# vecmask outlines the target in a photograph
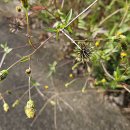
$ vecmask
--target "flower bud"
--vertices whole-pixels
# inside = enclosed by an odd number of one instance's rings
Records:
[[[5,102],[4,101],[3,108],[5,112],[8,112],[9,110],[9,105]]]
[[[28,118],[34,118],[36,110],[35,109],[34,101],[30,99],[27,103],[25,107],[25,113]]]
[[[127,56],[127,53],[125,52],[121,52],[120,54],[121,58],[123,58]]]
[[[16,12],[21,12],[22,8],[21,10],[21,6],[16,6]]]
[[[17,99],[12,105],[13,108],[17,106],[19,104],[19,100]]]
[[[122,40],[125,40],[126,38],[126,36],[124,35],[120,35],[120,39]]]
[[[74,77],[72,73],[70,73],[69,76],[71,78],[73,78]]]
[[[98,47],[99,47],[100,43],[100,41],[96,41],[95,46]]]
[[[25,113],[28,118],[34,118],[35,116],[35,109],[33,108],[25,108]]]
[[[29,75],[31,74],[31,69],[29,68],[27,69],[26,69],[25,73]]]
[[[0,81],[4,80],[7,76],[8,74],[8,70],[3,70],[1,71],[0,72]]]
[[[32,108],[36,106],[34,106],[34,101],[30,99],[27,103],[26,106],[27,108],[31,108],[32,106]]]
[[[103,78],[101,81],[102,83],[106,83],[106,79]]]

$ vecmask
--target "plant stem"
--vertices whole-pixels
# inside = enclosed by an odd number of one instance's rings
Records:
[[[30,36],[30,31],[29,22],[28,11],[29,10],[25,9],[26,20],[27,24],[27,33],[28,41],[29,45],[33,47],[35,50],[35,47],[32,43]]]
[[[95,4],[98,0],[95,0],[93,3],[84,10],[78,15],[68,23],[65,27],[66,28],[67,27],[75,20],[85,12]],[[39,50],[47,41],[56,35],[57,34],[54,34],[48,38],[42,43],[41,44],[38,48],[34,50],[31,54],[27,55],[28,56],[30,57],[31,56]],[[28,16],[28,12],[26,9],[26,17],[28,26],[27,24],[27,29],[29,32],[29,23]],[[11,68],[21,61],[22,58],[20,59],[10,66],[7,70],[11,69]],[[69,39],[73,40],[74,42],[73,43],[75,44],[75,41],[73,39],[69,37]],[[64,28],[60,31],[65,32],[62,30],[64,30]],[[65,34],[66,34],[67,33],[65,33]],[[68,36],[68,35],[67,34],[67,36]],[[31,45],[32,45],[32,44],[31,43]],[[80,48],[80,47],[79,46],[79,48]]]
[[[30,92],[31,88],[31,76],[29,76],[28,79],[29,93],[29,100],[31,100],[31,90]]]
[[[7,54],[8,53],[4,53],[1,60],[0,65],[0,69],[2,66],[4,61]]]
[[[9,70],[21,61],[22,58],[25,57],[30,57],[38,51],[44,44],[48,42],[48,40],[50,40],[53,36],[54,38],[55,34],[53,35],[48,38],[43,42],[42,41],[41,45],[38,45],[40,46],[31,53],[32,54],[26,55],[24,56],[18,60],[10,66],[6,69]]]
[[[85,9],[74,18],[64,27],[66,28],[67,27],[74,21],[84,13],[94,5],[98,0],[96,0]]]
[[[31,100],[31,73],[30,73],[28,78],[28,82],[29,92],[29,100]],[[29,57],[29,70],[31,70],[31,57]]]
[[[116,79],[108,72],[103,63],[103,61],[100,61],[101,64],[104,71],[108,77],[114,80]]]
[[[73,43],[81,50],[81,47],[69,36],[62,28],[61,32],[69,39],[71,39],[69,40]]]
[[[63,30],[67,27],[74,21],[84,13],[94,5],[98,0],[95,0],[94,2],[85,9],[74,18],[62,29],[60,30],[67,38],[71,40],[71,42],[73,42],[81,51],[81,47],[68,35],[68,34]]]

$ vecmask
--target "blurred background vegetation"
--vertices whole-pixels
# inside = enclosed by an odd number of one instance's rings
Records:
[[[66,29],[67,33],[75,40],[77,44],[81,47],[82,51],[81,51],[70,42],[69,45],[67,37],[64,39],[67,44],[63,46],[62,50],[64,50],[64,56],[61,58],[68,58],[73,59],[74,65],[72,68],[72,74],[78,76],[80,72],[83,76],[90,76],[94,78],[94,85],[98,86],[102,86],[104,88],[110,88],[114,89],[119,88],[125,88],[129,86],[130,82],[130,35],[129,31],[130,31],[130,0],[104,0],[106,1],[99,0],[95,5],[84,13],[79,17],[71,24]],[[52,33],[57,33],[57,40],[61,38],[59,34],[58,30],[64,28],[66,24],[93,2],[93,0],[75,0],[71,1],[67,0],[41,0],[35,1],[29,0],[30,4],[29,11],[35,7],[42,7],[46,9],[42,10],[38,10],[36,9],[32,11],[37,11],[33,18],[38,20],[38,23],[40,20],[45,27],[42,32],[46,33],[48,31]],[[4,2],[9,2],[12,0],[4,0]],[[35,24],[35,19],[34,22]]]

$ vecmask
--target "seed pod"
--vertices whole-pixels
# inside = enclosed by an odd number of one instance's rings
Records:
[[[35,109],[33,108],[29,108],[25,107],[25,113],[28,118],[34,118],[35,116]]]
[[[28,108],[34,108],[35,106],[34,105],[34,101],[30,99],[27,103],[26,106]]]
[[[23,6],[23,7],[27,9],[28,7],[28,0],[20,0]]]
[[[5,102],[4,101],[3,108],[5,112],[8,112],[9,110],[9,105]]]
[[[25,73],[29,75],[30,73],[31,75],[31,69],[29,68],[27,69],[26,69]]]
[[[16,12],[21,12],[22,11],[21,6],[16,6]]]
[[[34,101],[30,99],[31,100],[27,101],[27,103],[25,107],[25,113],[28,118],[34,118],[36,110],[35,109]]]
[[[4,80],[7,76],[8,74],[8,70],[3,70],[1,71],[0,72],[0,81]]]

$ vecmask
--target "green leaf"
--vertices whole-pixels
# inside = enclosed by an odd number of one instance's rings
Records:
[[[55,74],[56,70],[57,62],[55,61],[51,64],[49,64],[49,72],[48,77],[50,77],[54,72]]]
[[[116,80],[119,80],[121,73],[119,67],[117,67],[115,72],[114,70],[114,76]]]
[[[54,32],[58,31],[54,28],[49,28],[45,30],[48,32]]]
[[[69,23],[70,19],[71,21],[72,15],[72,8],[67,15],[65,19],[66,24]]]
[[[29,60],[29,56],[23,56],[20,61],[21,62],[25,62]]]
[[[111,83],[110,81],[110,86],[112,89],[116,89],[118,84],[117,83],[116,81],[112,81]]]
[[[12,48],[9,48],[7,45],[7,43],[3,44],[0,44],[1,47],[7,55],[9,53],[12,51]]]
[[[130,77],[128,76],[123,75],[120,77],[120,81],[126,81],[124,80],[130,79]]]
[[[40,83],[35,80],[31,78],[31,82],[32,86],[39,87],[40,85]]]

